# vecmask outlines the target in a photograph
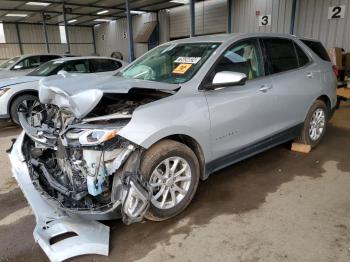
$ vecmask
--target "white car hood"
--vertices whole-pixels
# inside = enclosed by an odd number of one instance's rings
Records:
[[[129,79],[117,76],[102,76],[94,74],[84,75],[79,74],[75,75],[73,74],[68,76],[62,75],[51,76],[41,80],[39,86],[39,98],[42,103],[47,104],[53,104],[71,111],[75,116],[75,117],[80,119],[84,117],[97,106],[104,93],[128,93],[130,89],[135,88],[167,90],[171,91],[179,88],[179,85],[134,79]]]
[[[9,77],[24,76],[30,72],[32,70],[12,70],[4,69],[0,69],[0,79],[9,78]]]
[[[14,85],[26,83],[38,81],[44,77],[36,76],[16,76],[18,77],[14,77],[2,79],[0,81],[0,89]]]

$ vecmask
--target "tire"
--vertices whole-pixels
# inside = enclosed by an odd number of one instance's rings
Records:
[[[321,100],[316,100],[311,107],[304,122],[302,130],[301,135],[296,141],[311,146],[311,148],[315,148],[320,142],[322,139],[325,133],[327,128],[327,124],[329,116],[328,111],[329,113],[329,111],[325,103]],[[315,114],[319,113],[323,112],[324,115],[323,126],[322,132],[317,133],[317,135],[314,135],[310,134],[311,130],[313,124],[311,123],[315,118]],[[317,128],[322,126],[322,124],[319,124],[316,128],[316,129],[321,130]],[[319,121],[321,121],[321,116]]]
[[[152,197],[149,210],[145,213],[145,218],[155,221],[160,221],[168,219],[177,215],[183,211],[188,206],[192,200],[198,187],[200,172],[198,159],[192,150],[184,144],[171,140],[162,140],[150,148],[143,154],[140,165],[140,172],[151,184],[154,191]],[[166,164],[169,159],[169,167],[176,167],[175,171],[170,171],[168,180],[163,178],[167,176],[166,168]],[[162,209],[161,206],[164,198],[166,199]],[[176,182],[177,179],[187,179],[184,181],[180,181]],[[181,170],[185,170],[181,174],[176,176]],[[163,197],[167,190],[168,189],[167,197]],[[176,191],[179,187],[183,193]],[[164,181],[159,181],[161,176]],[[160,197],[156,199],[158,193]],[[188,190],[183,191],[184,187]],[[177,161],[178,165],[174,165]],[[155,186],[160,183],[162,185]],[[163,194],[159,194],[162,190]],[[156,167],[158,172],[156,172]]]
[[[39,101],[39,99],[37,96],[33,95],[25,94],[27,95],[22,95],[18,97],[11,103],[10,110],[10,114],[12,121],[18,125],[19,125],[18,115],[17,113],[20,106],[22,102],[27,101]]]

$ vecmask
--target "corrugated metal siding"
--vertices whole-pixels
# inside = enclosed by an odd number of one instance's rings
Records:
[[[7,60],[11,58],[20,54],[20,50],[18,45],[14,44],[0,44],[0,60]]]
[[[232,24],[233,32],[268,32],[289,33],[290,27],[291,18],[292,0],[234,0],[233,5]],[[271,25],[267,26],[258,26],[258,17],[255,12],[259,10],[261,15],[271,15]]]
[[[18,25],[24,54],[29,54],[46,53],[46,47],[44,34],[42,25],[22,24]],[[92,29],[85,27],[69,27],[69,32],[71,44],[71,53],[78,55],[91,55],[94,51]],[[0,61],[5,60],[20,55],[20,51],[15,24],[5,24],[4,28],[7,44],[0,44]],[[50,45],[50,53],[58,53],[62,54],[66,52],[66,44],[60,44],[60,39],[58,26],[47,26],[48,37]]]
[[[350,1],[346,0],[299,0],[297,8],[297,15],[295,31],[296,34],[302,36],[321,40],[326,47],[343,47],[345,50],[350,51],[350,20],[349,16],[350,12]],[[345,5],[346,7],[345,18],[341,19],[328,19],[328,8],[336,5]]]
[[[110,56],[112,52],[116,52],[117,51],[122,53],[125,61],[127,60],[128,54],[128,39],[124,37],[124,33],[127,33],[127,23],[126,19],[118,19],[120,20],[113,21],[109,23],[105,23],[95,27],[96,45],[98,54],[104,56]],[[143,24],[147,22],[156,20],[156,13],[148,13],[141,15],[133,16],[133,33],[134,37],[136,36]],[[148,45],[146,44],[134,43],[135,56],[138,57],[148,51]]]
[[[196,35],[207,34],[222,33],[226,32],[227,22],[227,5],[226,0],[206,0],[208,1],[197,2],[195,5],[195,31]],[[189,5],[182,6],[170,9],[169,13],[170,19],[170,38],[177,38],[189,36],[190,32],[190,24]]]

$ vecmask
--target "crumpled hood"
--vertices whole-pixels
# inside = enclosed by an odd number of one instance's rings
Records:
[[[42,80],[40,86],[49,88],[52,87],[58,88],[70,95],[73,95],[86,90],[94,89],[98,89],[105,93],[128,93],[129,90],[133,88],[147,88],[151,89],[174,90],[180,87],[176,84],[171,84],[135,79],[129,79],[117,76],[90,74],[86,75],[82,74],[71,74],[67,76],[63,75],[57,75],[48,77]]]
[[[43,78],[39,76],[18,76],[16,77],[7,78],[0,80],[0,89],[14,85],[25,83],[33,82],[38,81]]]
[[[51,76],[41,80],[39,86],[39,98],[42,103],[47,104],[53,104],[67,109],[74,113],[75,117],[82,119],[84,117],[97,106],[104,93],[128,93],[130,89],[135,88],[155,89],[164,90],[175,90],[180,87],[176,84],[171,84],[135,79],[129,79],[117,76],[109,76],[92,74],[86,75],[76,74],[78,75],[71,74],[73,75],[59,75]]]

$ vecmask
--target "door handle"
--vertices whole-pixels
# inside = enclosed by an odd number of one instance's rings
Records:
[[[313,78],[313,72],[307,72],[306,75],[307,78]]]
[[[271,85],[262,85],[259,89],[259,91],[264,92],[264,93],[271,89],[272,89],[273,86]]]

